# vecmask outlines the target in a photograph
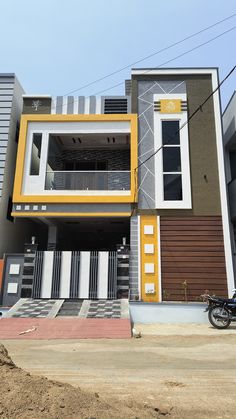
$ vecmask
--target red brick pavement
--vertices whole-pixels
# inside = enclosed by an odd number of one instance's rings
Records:
[[[0,340],[13,339],[40,339],[44,340],[57,339],[90,339],[109,338],[114,339],[131,338],[131,325],[129,319],[94,319],[58,318],[54,319],[42,318],[2,318],[0,321]],[[36,330],[20,335],[20,333],[32,328],[36,326]]]

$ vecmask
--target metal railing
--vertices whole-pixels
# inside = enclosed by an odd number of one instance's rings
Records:
[[[90,191],[95,190],[106,190],[110,191],[114,190],[118,190],[123,191],[130,190],[130,171],[47,171],[46,174],[45,186],[45,190],[86,190]]]

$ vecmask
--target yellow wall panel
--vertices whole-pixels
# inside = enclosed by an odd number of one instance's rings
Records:
[[[143,301],[150,302],[156,302],[160,301],[159,290],[159,277],[158,254],[159,251],[158,246],[158,230],[157,215],[140,215],[140,253],[141,259],[140,263],[141,271],[141,297]],[[155,288],[155,293],[151,294],[147,294],[145,290],[145,284],[154,284]],[[154,253],[145,253],[145,244],[154,244]],[[145,234],[145,226],[153,227],[153,234]],[[154,265],[154,273],[149,273],[145,272],[145,264],[154,264],[146,266],[146,268],[152,268]],[[150,229],[146,227],[147,231]]]

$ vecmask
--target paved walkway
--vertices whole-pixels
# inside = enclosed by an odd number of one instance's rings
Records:
[[[90,300],[72,300],[56,299],[52,300],[46,299],[25,299],[21,298],[4,316],[4,318],[54,318],[58,316],[64,316],[69,317],[71,316],[79,318],[99,318],[106,319],[104,318],[116,319],[129,318],[129,306],[128,299],[106,300],[108,299]]]
[[[2,318],[0,321],[0,341],[7,339],[37,339],[41,340],[62,339],[99,339],[103,338],[120,339],[131,338],[131,328],[130,319],[109,319],[87,318],[83,319],[75,318],[63,318],[59,317],[54,319],[44,318]]]

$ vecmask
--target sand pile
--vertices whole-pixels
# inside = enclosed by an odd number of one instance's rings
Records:
[[[0,344],[0,381],[1,385],[0,398],[0,418],[19,419],[24,418],[41,419],[79,418],[94,419],[127,418],[132,419],[170,417],[171,412],[167,410],[158,408],[157,405],[150,406],[146,404],[144,405],[134,401],[121,402],[117,399],[112,400],[101,397],[96,393],[91,393],[83,391],[70,385],[49,380],[47,378],[32,376],[28,373],[15,365],[9,356],[5,347]]]

